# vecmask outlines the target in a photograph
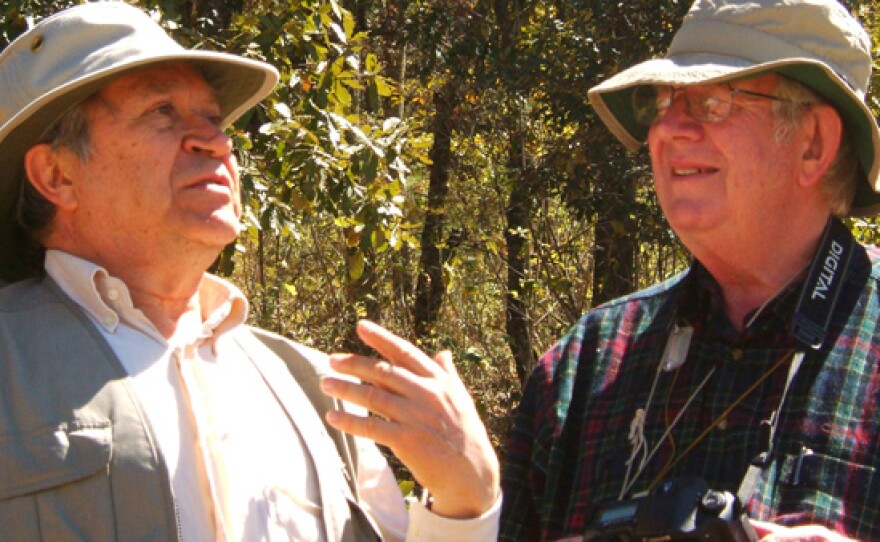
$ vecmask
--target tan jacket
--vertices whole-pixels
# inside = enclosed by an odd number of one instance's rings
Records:
[[[119,360],[86,315],[49,279],[19,282],[0,289],[0,540],[25,541],[180,541],[177,513],[164,460],[141,405]],[[357,441],[324,425],[323,413],[340,405],[320,392],[317,383],[327,364],[323,354],[269,333],[245,326],[233,332],[304,439],[319,476],[327,540],[348,542],[378,539],[374,525],[358,507],[356,480]],[[287,378],[276,358],[283,360],[294,379]]]

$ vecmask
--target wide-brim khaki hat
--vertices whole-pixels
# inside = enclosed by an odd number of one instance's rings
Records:
[[[33,273],[22,258],[20,232],[16,232],[14,213],[23,175],[23,158],[25,153],[62,114],[120,75],[160,63],[171,62],[187,62],[198,68],[217,94],[224,126],[229,125],[271,92],[278,82],[278,72],[270,64],[225,53],[185,49],[166,34],[162,28],[141,10],[121,2],[97,2],[77,6],[48,17],[20,36],[0,54],[0,197],[0,279],[13,280]]]
[[[595,110],[614,135],[630,149],[637,149],[647,138],[647,128],[634,121],[631,100],[632,89],[641,85],[681,85],[726,82],[776,72],[805,84],[834,105],[842,117],[859,159],[861,180],[858,184],[850,215],[865,216],[880,213],[880,134],[875,118],[865,102],[872,67],[870,38],[856,19],[836,0],[697,0],[685,17],[664,58],[647,60],[614,76],[588,91],[589,98]]]

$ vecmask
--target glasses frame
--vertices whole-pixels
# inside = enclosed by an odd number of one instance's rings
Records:
[[[789,103],[798,103],[773,95],[736,88],[730,84],[725,83],[730,95],[728,102],[729,106],[723,116],[709,117],[701,113],[697,101],[689,96],[687,91],[696,86],[648,85],[640,85],[634,88],[631,94],[631,103],[633,114],[633,118],[638,125],[645,127],[649,127],[664,117],[673,103],[677,93],[684,93],[686,109],[691,117],[703,124],[717,124],[729,118],[734,106],[734,96],[738,94],[780,102]],[[657,104],[656,96],[658,87],[671,89],[668,104],[661,109]],[[648,89],[652,90],[653,98],[641,93]]]

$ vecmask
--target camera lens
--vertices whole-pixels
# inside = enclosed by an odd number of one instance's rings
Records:
[[[701,507],[707,512],[717,514],[724,510],[727,503],[726,495],[723,492],[715,490],[708,490],[703,496],[701,500]]]

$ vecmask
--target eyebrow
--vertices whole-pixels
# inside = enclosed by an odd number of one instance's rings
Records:
[[[130,82],[130,91],[135,92],[142,91],[149,95],[157,95],[166,94],[172,92],[176,85],[167,78],[156,78],[140,76]],[[219,104],[220,100],[219,94],[216,89],[205,80],[204,81],[205,87],[208,89],[211,97],[215,102]],[[186,87],[190,88],[193,86],[185,84]],[[201,75],[200,71],[195,72]]]
[[[159,81],[151,79],[137,84],[134,89],[138,90],[142,89],[151,94],[164,94],[173,91],[175,85],[166,81]],[[205,86],[209,91],[210,95],[215,101],[219,101],[218,91],[212,86],[205,81]],[[188,88],[191,88],[191,85],[184,85]]]

